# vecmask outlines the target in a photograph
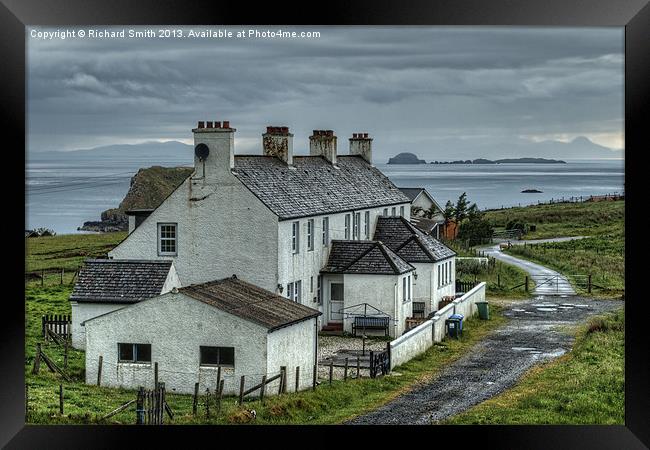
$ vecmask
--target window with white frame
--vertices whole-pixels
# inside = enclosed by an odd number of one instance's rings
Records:
[[[322,245],[324,246],[328,246],[329,244],[329,218],[325,216],[322,220]]]
[[[370,239],[370,211],[366,211],[365,214],[365,239]]]
[[[348,240],[350,239],[350,214],[346,214],[345,217],[345,239]]]
[[[314,276],[310,276],[310,293],[313,293],[314,292],[313,277]]]
[[[292,223],[292,252],[295,253],[299,253],[299,223],[300,222],[296,221]]]
[[[408,296],[407,295],[408,300],[411,300],[411,275],[409,275],[408,278],[407,284]]]
[[[440,288],[442,284],[441,273],[442,266],[440,265],[438,265],[438,274],[437,278],[438,282],[437,283],[438,288]]]
[[[353,239],[358,240],[360,239],[360,214],[361,213],[357,212],[353,214]]]
[[[400,214],[403,218],[404,216],[404,206],[400,206]]]
[[[307,241],[308,251],[312,251],[314,248],[314,219],[309,219],[307,222]]]
[[[302,289],[301,280],[294,282],[294,298],[293,300],[298,303],[302,303]]]
[[[291,300],[293,300],[294,296],[294,283],[292,282],[287,284],[287,298]]]
[[[408,278],[404,277],[402,279],[403,283],[402,290],[403,303],[407,301],[407,279]]]
[[[383,212],[383,216],[386,217],[388,216],[388,208],[384,208]]]
[[[158,223],[158,256],[177,256],[177,223]]]
[[[322,288],[321,290],[322,283],[322,279],[321,275],[318,275],[317,278],[317,301],[319,305],[322,304]]]
[[[391,210],[391,216],[394,217],[396,216],[396,207],[392,207]]]

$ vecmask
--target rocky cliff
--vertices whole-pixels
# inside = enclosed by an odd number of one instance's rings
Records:
[[[100,221],[87,221],[78,230],[107,232],[112,231],[123,231],[128,230],[128,216],[124,213],[130,209],[145,209],[158,207],[167,196],[171,194],[194,170],[190,167],[169,167],[153,166],[148,168],[140,169],[131,179],[129,191],[117,208],[109,209],[101,213]]]

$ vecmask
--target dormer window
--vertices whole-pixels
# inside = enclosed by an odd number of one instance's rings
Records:
[[[346,214],[345,217],[345,240],[349,240],[350,238],[350,214]]]

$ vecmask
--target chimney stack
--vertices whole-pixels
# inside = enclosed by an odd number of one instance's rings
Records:
[[[313,134],[309,137],[310,143],[310,156],[322,156],[334,165],[336,164],[337,154],[337,138],[332,130],[313,130]]]
[[[350,155],[358,155],[362,157],[370,164],[372,164],[372,151],[371,147],[372,139],[368,137],[368,133],[353,133],[353,137],[349,139],[350,143]]]
[[[274,156],[278,158],[288,165],[293,166],[293,134],[289,133],[289,128],[284,126],[267,126],[266,133],[262,134],[263,154],[266,156]]]
[[[221,122],[217,121],[199,121],[197,128],[193,129],[195,150],[194,162],[195,170],[193,178],[198,179],[203,178],[205,183],[209,183],[218,181],[227,174],[230,176],[230,172],[234,167],[234,135],[235,129],[231,128],[228,121]],[[203,146],[198,151],[197,148],[201,143],[207,146],[207,155]]]

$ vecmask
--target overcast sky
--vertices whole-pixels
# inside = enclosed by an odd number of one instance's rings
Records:
[[[294,135],[294,148],[297,153],[306,153],[312,129],[333,129],[339,138],[339,152],[347,152],[347,138],[354,132],[368,132],[374,139],[375,155],[386,157],[409,150],[429,160],[440,156],[440,144],[472,140],[495,141],[522,138],[536,141],[548,139],[569,140],[581,135],[609,148],[623,148],[624,28],[418,27],[282,27],[283,30],[320,31],[320,39],[211,38],[199,39],[39,39],[30,37],[31,29],[27,30],[28,72],[28,150],[68,150],[112,144],[162,140],[192,141],[191,130],[198,120],[229,120],[236,129],[236,152],[260,153],[262,133],[267,125],[289,126]],[[124,27],[139,30],[158,27]],[[230,27],[234,33],[243,27]]]

